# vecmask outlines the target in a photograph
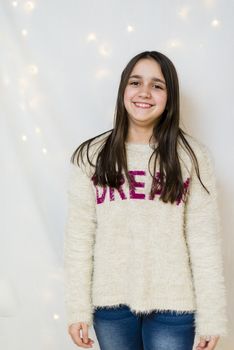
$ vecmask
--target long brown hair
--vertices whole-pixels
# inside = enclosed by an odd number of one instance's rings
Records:
[[[198,163],[195,153],[184,136],[188,134],[179,127],[180,115],[180,109],[179,86],[177,73],[173,64],[169,58],[163,54],[157,51],[145,51],[138,54],[131,59],[122,72],[120,81],[115,109],[114,124],[114,128],[82,142],[72,155],[71,160],[74,164],[76,158],[79,166],[79,156],[83,160],[83,154],[82,150],[86,148],[87,159],[90,165],[95,167],[95,171],[92,178],[95,185],[108,186],[118,189],[122,182],[122,171],[123,169],[130,187],[131,185],[131,176],[128,172],[125,143],[128,131],[128,115],[124,105],[124,92],[130,75],[135,65],[140,59],[147,58],[153,59],[160,65],[162,73],[165,79],[167,90],[167,101],[165,109],[154,125],[152,137],[157,141],[157,145],[150,156],[148,166],[152,179],[151,195],[154,196],[156,190],[159,183],[161,189],[159,199],[166,203],[169,201],[173,204],[178,198],[182,198],[184,193],[184,185],[179,157],[178,158],[177,144],[181,140],[187,150],[194,164],[197,176],[202,185],[209,194],[209,192],[202,182],[200,176]],[[106,133],[109,133],[99,152],[96,161],[96,165],[92,163],[89,157],[89,148],[91,143],[96,139]],[[155,181],[156,162],[159,156],[159,179]],[[149,167],[150,161],[155,154],[154,171],[152,175]]]

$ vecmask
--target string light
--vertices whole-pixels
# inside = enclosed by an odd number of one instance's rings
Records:
[[[42,132],[41,131],[41,130],[38,126],[37,128],[36,126],[35,131],[37,134]]]
[[[25,10],[28,12],[30,12],[34,10],[35,6],[34,2],[30,1],[27,1],[24,6]]]
[[[189,7],[185,7],[181,8],[181,9],[178,13],[179,17],[181,17],[183,19],[187,19],[189,10],[190,10]]]
[[[176,39],[175,40],[171,40],[169,43],[169,46],[172,47],[180,47],[182,45],[180,40]]]
[[[25,29],[24,28],[21,32],[22,36],[26,37],[28,34],[27,30]]]
[[[211,22],[211,26],[215,27],[219,27],[220,25],[220,21],[216,19],[215,19]]]
[[[54,314],[53,316],[54,320],[57,320],[61,317],[57,314]]]
[[[27,140],[27,136],[26,135],[22,135],[21,140],[24,142],[28,141]]]
[[[111,51],[110,46],[109,48],[107,44],[103,44],[99,46],[99,53],[103,56],[110,56]]]
[[[46,148],[42,148],[42,152],[45,154],[47,154],[47,149]]]
[[[12,1],[12,5],[13,7],[17,7],[18,6],[18,2],[16,1]]]
[[[87,41],[95,41],[96,39],[96,34],[94,33],[90,33],[87,37]]]
[[[38,74],[38,67],[35,65],[30,65],[29,67],[28,65],[28,70],[30,74],[34,75]]]
[[[134,27],[130,25],[127,26],[127,31],[130,32],[134,31]]]

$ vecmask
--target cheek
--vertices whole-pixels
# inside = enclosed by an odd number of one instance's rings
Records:
[[[133,98],[136,93],[133,89],[126,87],[124,94],[124,99],[127,103],[128,102],[133,99]]]
[[[167,94],[157,94],[155,97],[156,102],[161,105],[166,105],[167,99]]]

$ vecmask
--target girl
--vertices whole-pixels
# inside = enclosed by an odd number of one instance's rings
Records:
[[[93,325],[101,350],[192,350],[196,333],[200,337],[195,350],[214,349],[220,337],[227,334],[226,302],[216,183],[212,156],[205,145],[183,131],[179,125],[180,118],[179,91],[178,79],[175,67],[168,57],[158,51],[145,51],[133,57],[122,72],[118,94],[113,128],[84,142],[74,151],[71,161],[71,172],[68,191],[69,205],[64,244],[65,294],[68,322],[68,331],[74,343],[83,348],[92,347],[93,341],[88,336],[88,327]]]

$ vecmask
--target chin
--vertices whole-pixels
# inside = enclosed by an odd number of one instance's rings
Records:
[[[147,118],[136,116],[137,117],[131,116],[129,119],[133,122],[138,123],[136,122],[148,124],[153,124],[155,122],[155,118]]]

